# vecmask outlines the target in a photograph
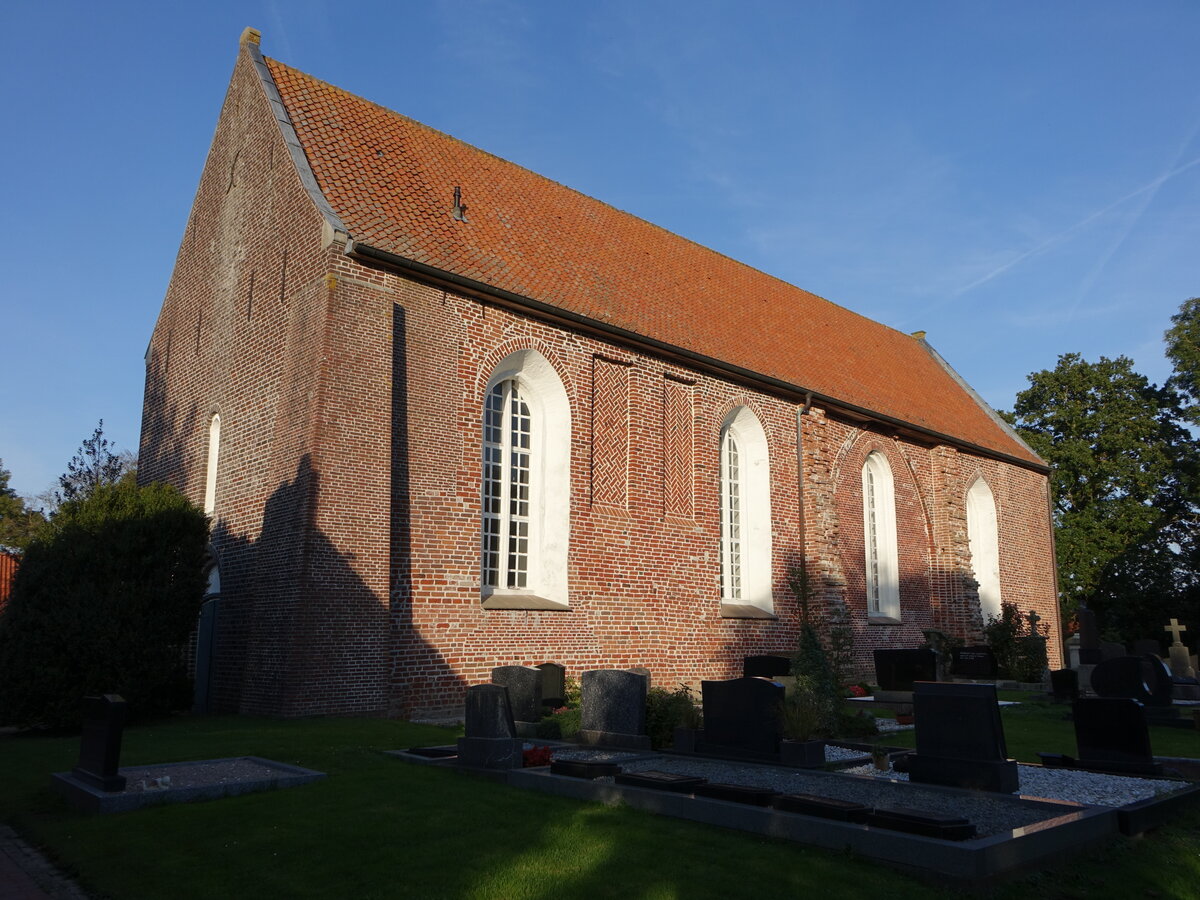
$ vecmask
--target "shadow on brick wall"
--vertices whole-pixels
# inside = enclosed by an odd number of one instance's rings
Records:
[[[153,352],[147,366],[142,425],[139,446],[137,474],[139,485],[162,480],[183,491],[189,481],[191,456],[186,452],[186,439],[195,432],[199,411],[194,401],[184,412],[179,405],[167,403],[167,367],[170,361],[170,348],[163,352]]]
[[[355,572],[353,553],[341,552],[313,522],[314,501],[319,489],[319,476],[307,454],[299,463],[294,478],[279,485],[265,504],[261,533],[257,540],[231,532],[218,522],[211,540],[221,562],[222,585],[213,659],[215,711],[291,716],[308,715],[400,715],[406,712],[391,701],[395,637],[387,598],[379,597]]]

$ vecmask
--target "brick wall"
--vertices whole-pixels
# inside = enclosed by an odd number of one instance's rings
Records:
[[[985,477],[996,496],[1004,597],[1040,611],[1058,633],[1044,476],[943,446],[919,445],[756,390],[623,346],[415,281],[341,255],[297,176],[247,56],[238,62],[149,353],[139,477],[172,481],[198,501],[203,498],[209,419],[221,413],[222,439],[213,542],[222,567],[215,708],[258,713],[434,715],[459,708],[466,685],[486,680],[493,665],[558,661],[573,675],[591,667],[643,665],[665,686],[739,674],[743,654],[792,651],[800,612],[786,585],[789,565],[805,560],[813,574],[818,611],[843,602],[851,612],[859,664],[866,675],[874,646],[913,645],[930,626],[975,639],[981,626],[966,537],[965,495],[974,477]],[[497,363],[513,351],[533,348],[551,362],[563,383],[571,407],[569,610],[483,609],[479,563],[481,424],[485,385]],[[719,436],[723,419],[741,404],[752,408],[766,432],[772,472],[774,619],[722,619],[719,598]],[[902,587],[900,625],[866,623],[860,468],[872,449],[886,454],[894,476]]]

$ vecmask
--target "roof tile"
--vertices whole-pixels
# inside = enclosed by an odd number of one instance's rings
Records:
[[[968,391],[962,389],[920,341],[495,156],[268,58],[267,64],[323,194],[358,242],[470,279],[764,375],[929,430],[1034,463],[1041,461],[995,422]],[[467,222],[456,221],[451,215],[454,187],[461,187]]]

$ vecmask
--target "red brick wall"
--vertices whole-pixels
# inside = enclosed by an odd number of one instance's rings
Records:
[[[493,665],[558,661],[573,675],[591,667],[645,665],[662,685],[739,674],[743,654],[792,651],[800,614],[787,588],[788,565],[807,559],[821,608],[842,601],[850,608],[864,675],[874,646],[917,644],[928,626],[975,638],[980,622],[966,539],[965,494],[974,476],[984,474],[997,498],[1004,597],[1038,609],[1058,628],[1043,476],[944,447],[919,446],[834,419],[818,407],[802,415],[796,404],[623,347],[357,263],[324,238],[321,218],[301,186],[248,58],[238,63],[150,351],[139,476],[169,480],[202,500],[209,419],[218,411],[223,421],[213,543],[222,566],[216,707],[288,715],[329,713],[430,715],[457,709],[467,684],[485,681]],[[501,358],[533,347],[555,365],[572,411],[569,611],[484,610],[480,604],[479,513],[482,402],[488,378]],[[743,403],[755,411],[768,438],[772,486],[774,619],[721,619],[719,597],[719,434],[725,416]],[[887,454],[895,482],[902,584],[902,624],[867,625],[863,584],[861,465],[873,447]]]
[[[19,562],[18,557],[0,550],[0,611],[1,613],[7,604]]]

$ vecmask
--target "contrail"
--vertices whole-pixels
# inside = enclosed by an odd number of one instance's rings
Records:
[[[1163,182],[1199,164],[1200,156],[1185,164],[1169,171],[1084,218],[1032,248],[954,292],[953,296],[959,296],[995,278],[1027,259],[1045,252],[1062,242],[1079,230],[1128,201],[1148,191],[1156,191]]]

